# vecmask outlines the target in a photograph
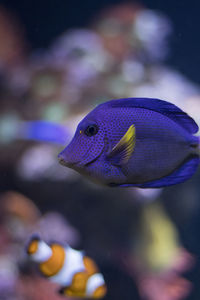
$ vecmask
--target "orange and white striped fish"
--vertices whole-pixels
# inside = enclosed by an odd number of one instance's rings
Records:
[[[104,297],[106,293],[106,287],[105,282],[103,276],[100,272],[95,262],[90,258],[84,255],[82,251],[80,251],[73,249],[68,245],[64,246],[59,243],[54,243],[48,244],[43,240],[38,237],[32,237],[27,246],[27,254],[34,262],[38,263],[40,272],[47,278],[53,282],[58,284],[62,287],[59,291],[61,294],[72,297],[87,298],[91,298],[98,299]]]

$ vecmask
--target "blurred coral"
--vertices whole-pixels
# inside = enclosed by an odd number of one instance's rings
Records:
[[[25,224],[35,224],[38,220],[40,216],[40,213],[38,209],[30,199],[21,194],[17,192],[11,191],[9,191],[1,195],[1,202],[0,206],[1,212],[4,216],[15,216],[22,220]]]
[[[156,300],[160,299],[165,300],[180,300],[188,296],[192,289],[192,283],[181,275],[191,269],[195,262],[194,257],[183,248],[182,248],[178,237],[178,233],[174,225],[164,211],[163,207],[159,203],[154,202],[145,205],[142,209],[140,224],[140,228],[137,237],[134,237],[132,253],[128,254],[127,258],[121,260],[122,264],[133,278],[136,280],[141,298],[148,300]]]
[[[17,286],[17,291],[21,298],[19,299],[30,300],[49,300],[47,299],[56,300],[60,300],[64,298],[55,292],[58,288],[59,287],[55,284],[50,282],[45,279],[40,277],[37,275],[33,275],[31,276],[21,276],[18,281]],[[70,298],[65,297],[66,300]]]
[[[24,32],[23,28],[16,18],[12,13],[8,11],[2,6],[0,6],[0,68],[4,67],[8,67],[9,68],[16,65],[20,64],[24,61],[26,50],[25,52],[26,46],[24,36]]]
[[[8,192],[1,194],[0,209],[1,220],[0,227],[1,236],[0,249],[0,295],[1,299],[39,299],[47,299],[51,295],[51,299],[60,299],[60,296],[56,296],[56,285],[47,282],[38,276],[27,260],[24,250],[25,241],[27,241],[31,233],[36,231],[40,232],[42,236],[49,238],[52,240],[56,238],[62,242],[65,241],[75,245],[79,242],[79,233],[66,220],[63,216],[58,213],[52,212],[42,216],[36,205],[27,197],[15,191],[8,191]],[[35,285],[37,285],[37,289],[34,289]],[[27,268],[26,272],[22,271]],[[55,294],[55,297],[50,294]]]
[[[58,213],[54,212],[49,212],[42,216],[42,217],[37,225],[34,229],[34,231],[38,233],[42,239],[50,241],[52,241],[56,240],[57,242],[70,244],[71,246],[76,245],[77,245],[80,239],[80,235],[76,229],[72,227],[62,215]]]

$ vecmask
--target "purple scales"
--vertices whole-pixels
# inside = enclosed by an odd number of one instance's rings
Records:
[[[112,186],[136,186],[144,188],[168,186],[182,182],[190,178],[197,168],[199,163],[199,138],[192,135],[198,131],[198,127],[194,120],[176,106],[168,102],[156,99],[142,98],[125,99],[113,100],[99,105],[82,120],[79,125],[72,141],[61,153],[59,157],[61,163],[100,183]]]

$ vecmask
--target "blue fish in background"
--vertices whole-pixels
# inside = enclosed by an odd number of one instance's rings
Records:
[[[158,188],[183,182],[191,177],[197,169],[199,162],[199,138],[193,135],[198,131],[198,127],[194,120],[176,106],[168,102],[156,99],[146,98],[130,98],[109,101],[98,106],[87,115],[79,124],[71,143],[58,155],[59,161],[62,165],[72,168],[82,174],[100,183],[110,186],[134,186],[144,188]]]
[[[39,141],[42,142],[46,142],[58,144],[63,145],[66,143],[66,139],[68,139],[70,135],[68,129],[64,125],[42,120],[36,120],[34,121],[25,121],[21,122],[20,127],[19,133],[18,134],[22,139]]]

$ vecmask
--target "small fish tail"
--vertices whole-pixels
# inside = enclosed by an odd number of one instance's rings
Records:
[[[192,140],[190,142],[190,147],[192,151],[191,154],[195,155],[199,155],[200,157],[200,136],[192,136]]]
[[[200,136],[197,137],[197,142],[196,147],[193,147],[196,149],[196,153],[200,156]]]

